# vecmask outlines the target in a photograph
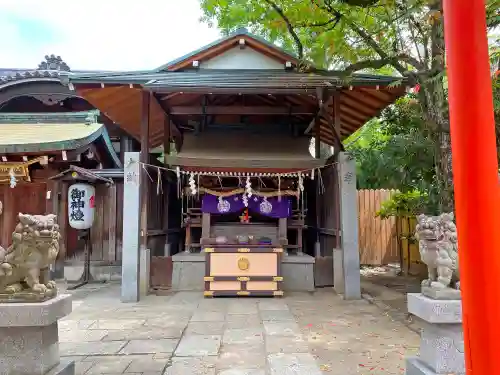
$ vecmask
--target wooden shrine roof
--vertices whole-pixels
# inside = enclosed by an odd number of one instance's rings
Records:
[[[340,101],[341,139],[346,138],[406,92],[404,84],[394,85],[403,79],[394,77],[367,75],[355,75],[348,80],[337,74],[324,72],[320,73],[300,73],[285,71],[272,72],[266,71],[232,71],[219,72],[210,71],[130,73],[106,75],[99,74],[67,76],[68,82],[75,86],[79,94],[95,107],[100,109],[129,133],[139,139],[140,135],[142,89],[154,91],[156,100],[152,101],[150,109],[150,147],[160,146],[163,141],[163,130],[166,112],[177,115],[175,110],[177,106],[200,108],[204,96],[230,95],[234,96],[251,94],[262,99],[262,105],[272,108],[280,104],[280,100],[272,98],[281,95],[291,108],[307,106],[314,109],[317,104],[315,93],[317,89],[339,92]],[[334,144],[335,135],[327,117],[320,115],[321,127],[321,140],[330,145]],[[185,127],[187,120],[178,119],[172,126],[171,134],[179,133],[178,128]],[[316,117],[313,110],[306,116],[302,116],[302,121],[309,123]],[[327,101],[328,113],[333,113],[333,98]],[[309,134],[313,134],[314,129],[309,129]]]
[[[69,168],[63,171],[56,175],[49,178],[51,180],[84,180],[90,182],[94,182],[92,183],[98,182],[110,184],[114,184],[114,181],[112,179],[104,177],[97,173],[96,171],[83,168],[77,166],[71,165]]]
[[[282,137],[278,134],[248,134],[243,138],[236,132],[226,131],[223,136],[217,133],[185,134],[182,149],[175,155],[167,156],[167,164],[174,166],[180,166],[183,170],[203,172],[258,170],[260,172],[279,172],[283,171],[290,172],[302,171],[306,172],[324,166],[326,159],[314,159],[309,151],[309,139],[305,138]]]
[[[215,111],[223,111],[216,106],[235,107],[230,115],[237,115],[239,97],[254,103],[245,110],[258,107],[261,114],[266,111],[267,121],[272,114],[271,123],[279,115],[283,119],[293,117],[295,123],[300,123],[300,133],[309,136],[314,134],[315,128],[308,126],[317,116],[318,104],[317,92],[321,91],[326,94],[326,110],[319,115],[321,140],[330,145],[335,145],[336,133],[332,125],[333,98],[327,96],[335,92],[339,94],[340,108],[340,139],[346,138],[406,92],[404,78],[363,74],[356,74],[346,77],[341,73],[310,68],[308,72],[299,72],[300,62],[291,54],[249,33],[243,29],[189,54],[153,70],[115,73],[72,73],[60,79],[95,107],[99,109],[131,135],[140,139],[142,92],[146,90],[154,93],[154,98],[151,102],[149,132],[150,147],[156,147],[162,144],[166,117],[173,136],[180,135],[181,129],[192,130],[190,122],[199,121],[206,114],[206,98]],[[222,70],[203,68],[205,62],[241,45],[242,40],[244,45],[270,58],[279,69],[226,69]],[[301,113],[292,113],[299,106]],[[250,111],[241,115],[256,115]]]
[[[74,112],[34,113],[0,113],[0,154],[38,153],[78,149],[97,141],[102,143],[116,166],[120,167],[121,163],[113,148],[105,126],[98,122],[99,111]]]
[[[299,63],[299,60],[295,54],[280,47],[250,32],[245,28],[239,28],[232,33],[185,55],[175,59],[155,69],[155,71],[176,71],[183,68],[189,67],[194,60],[202,62],[208,60],[225,52],[231,48],[239,44],[240,38],[244,39],[245,43],[254,49],[283,63],[290,61],[295,65]]]

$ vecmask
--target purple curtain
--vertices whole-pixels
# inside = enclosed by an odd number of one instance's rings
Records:
[[[266,216],[274,218],[286,218],[290,216],[291,212],[291,199],[287,196],[282,196],[280,200],[278,197],[268,197],[268,198],[252,195],[248,200],[248,208],[250,212],[254,212]],[[220,202],[217,196],[205,193],[202,200],[202,212],[206,213],[217,214],[233,213],[242,211],[245,207],[242,194],[238,194],[225,197],[224,196]]]

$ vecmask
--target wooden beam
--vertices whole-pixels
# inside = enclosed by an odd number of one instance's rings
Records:
[[[317,95],[319,102],[318,109],[315,115],[315,117],[308,126],[304,133],[304,134],[308,134],[311,130],[313,130],[317,121],[316,120],[326,111],[328,107],[328,103],[331,96],[331,92],[326,92],[322,89],[318,89],[318,95]]]
[[[49,162],[54,163],[66,163],[77,162],[81,161],[81,154],[82,154],[89,151],[92,147],[92,145],[84,145],[86,146],[76,149],[72,150],[64,151],[59,155],[54,156],[47,159]],[[39,163],[42,164],[43,160]]]
[[[337,153],[341,151],[344,151],[344,147],[342,143],[341,132],[341,109],[340,96],[340,92],[336,91],[332,96],[333,104],[333,113],[331,117],[330,121],[333,120],[331,123],[332,128],[338,147],[335,147],[334,153]]]
[[[169,155],[170,151],[170,121],[169,117],[166,113],[165,115],[164,124],[164,136],[163,140],[164,158],[164,163],[166,166],[166,157]]]
[[[143,91],[142,94],[141,119],[141,135],[140,133],[141,150],[140,161],[144,163],[148,163],[149,149],[149,135],[150,117],[150,113],[151,95],[148,91]]]
[[[170,114],[173,115],[291,115],[315,115],[315,110],[310,107],[297,107],[275,106],[239,106],[174,106],[170,108]]]
[[[154,99],[160,108],[168,115],[170,115],[170,111],[167,104],[162,102],[162,101],[158,96],[151,92],[151,94]],[[177,124],[172,121],[172,118],[169,117],[171,121],[170,120],[170,125],[172,128],[170,131],[171,135],[173,133],[174,136],[180,136],[181,132]]]

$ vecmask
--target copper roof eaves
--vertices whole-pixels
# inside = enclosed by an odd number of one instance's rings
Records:
[[[57,180],[65,176],[66,174],[75,172],[91,180],[96,181],[100,181],[111,184],[114,184],[114,181],[111,179],[103,176],[98,173],[95,173],[99,170],[90,170],[72,165],[68,169],[60,173],[49,178],[49,180]]]
[[[99,110],[89,110],[91,111],[69,112],[51,112],[29,113],[18,113],[0,112],[0,124],[5,123],[33,124],[50,123],[52,124],[57,123],[89,123],[87,124],[98,123],[100,112]]]
[[[275,88],[278,94],[288,88],[299,91],[311,88],[343,88],[361,86],[370,86],[383,89],[392,84],[400,82],[400,89],[407,85],[402,77],[381,76],[366,74],[356,74],[349,77],[340,76],[327,71],[319,71],[312,73],[308,73],[280,70],[210,70],[201,70],[177,71],[161,72],[143,71],[135,72],[84,74],[73,74],[65,76],[62,81],[65,85],[127,85],[131,87],[138,85],[152,91],[164,89],[170,92],[181,91],[201,92],[213,88],[221,90],[227,89],[234,90],[239,88],[250,89]]]

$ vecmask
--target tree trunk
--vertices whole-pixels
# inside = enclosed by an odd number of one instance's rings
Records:
[[[440,212],[454,212],[454,187],[453,182],[452,159],[451,139],[449,131],[440,131],[437,136],[439,151],[436,156],[437,175],[439,190],[441,192],[440,197]]]
[[[434,154],[435,158],[436,178],[436,186],[438,195],[439,211],[444,212],[454,212],[453,181],[449,113],[446,89],[444,85],[445,67],[444,63],[445,59],[445,49],[443,19],[443,7],[442,0],[434,0],[429,3],[430,12],[433,16],[431,21],[430,44],[430,62],[429,60],[431,76],[420,76],[421,88],[419,94],[420,103],[435,146]]]
[[[434,154],[435,158],[436,178],[436,186],[439,197],[439,211],[444,212],[454,212],[453,182],[452,161],[452,154],[447,101],[446,95],[442,79],[430,79],[423,83],[419,94],[421,106],[435,146]]]

